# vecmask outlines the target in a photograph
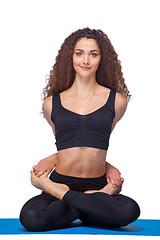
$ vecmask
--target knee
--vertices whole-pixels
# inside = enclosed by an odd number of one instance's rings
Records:
[[[33,210],[27,209],[28,210],[22,209],[20,213],[20,221],[24,228],[28,230],[29,231],[34,232],[47,231],[48,229],[47,230],[47,225],[45,221],[45,218],[41,218],[43,217],[39,216],[39,213]]]
[[[40,229],[39,223],[38,222],[38,218],[36,217],[36,213],[34,211],[30,210],[28,210],[22,209],[20,213],[20,221],[24,228],[25,228],[29,231],[39,231]]]
[[[121,226],[125,226],[135,221],[140,215],[140,208],[138,204],[132,199],[131,199],[129,203],[128,203],[126,207],[123,211],[122,213]]]
[[[34,216],[33,212],[28,210],[28,211],[23,209],[22,207],[22,210],[21,210],[19,218],[21,223],[25,229],[26,228],[28,231],[33,231],[31,230],[33,226],[32,222],[34,217],[33,214]]]

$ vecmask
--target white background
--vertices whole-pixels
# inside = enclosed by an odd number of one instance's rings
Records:
[[[65,38],[74,31],[80,28],[88,27],[102,30],[108,35],[118,54],[122,64],[122,68],[127,85],[133,97],[129,104],[125,115],[114,130],[111,137],[107,161],[119,168],[125,181],[122,193],[135,199],[141,207],[141,218],[160,219],[160,211],[159,204],[160,200],[159,187],[159,135],[160,131],[159,96],[160,79],[159,66],[160,43],[159,28],[160,18],[158,4],[158,0],[147,1],[107,0],[56,1],[46,0],[6,0],[0,2],[0,42],[0,123],[0,159],[1,163],[0,186],[0,218],[7,218],[18,217],[22,206],[29,198],[41,192],[30,185],[30,169],[41,159],[56,152],[55,140],[50,127],[40,114],[41,108],[41,97],[42,89],[45,85],[45,77],[49,72],[54,63],[58,51]]]

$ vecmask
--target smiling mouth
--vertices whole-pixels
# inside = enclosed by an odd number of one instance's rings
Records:
[[[82,68],[80,69],[87,70],[91,69],[91,67],[87,67],[79,66]]]

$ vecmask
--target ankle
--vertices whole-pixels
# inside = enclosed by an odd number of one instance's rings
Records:
[[[68,186],[67,185],[53,182],[49,179],[49,180],[45,186],[45,192],[53,196],[54,196],[59,199],[62,200],[64,195],[66,194],[66,192],[70,190]]]
[[[58,195],[58,197],[61,201],[62,200],[65,194],[70,190],[68,186],[64,184],[59,184],[63,186],[60,186],[60,188],[58,192],[57,191]]]

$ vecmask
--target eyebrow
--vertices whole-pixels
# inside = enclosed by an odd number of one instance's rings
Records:
[[[77,51],[84,52],[82,49],[78,49],[74,50]],[[98,50],[97,50],[92,50],[89,52],[96,52],[94,51],[99,52]]]

